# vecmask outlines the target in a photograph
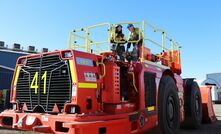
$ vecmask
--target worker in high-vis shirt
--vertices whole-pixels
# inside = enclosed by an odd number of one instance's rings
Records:
[[[112,33],[111,39],[111,43],[113,43],[112,49],[114,52],[115,50],[118,56],[119,56],[121,61],[124,61],[125,59],[125,49],[124,44],[126,43],[126,39],[124,34],[123,33],[122,29],[122,25],[119,24],[115,26],[115,33]]]
[[[133,44],[133,48],[134,46],[132,53],[131,52],[132,58],[133,61],[137,61],[139,59],[140,53],[140,49],[142,45],[143,41],[143,38],[139,28],[135,28],[133,24],[128,24],[128,26],[127,27],[130,32],[130,33],[127,46],[127,53],[128,51],[131,46],[131,44]]]
[[[119,24],[115,26],[111,36],[111,43],[113,43],[112,50],[113,52],[114,50],[119,57],[120,61],[125,61],[126,54],[125,51],[125,46],[123,46],[127,43],[125,35],[123,34],[122,25]],[[127,100],[128,97],[127,92],[127,88],[125,83],[125,79],[127,79],[127,69],[123,68],[120,68],[120,97],[122,101]]]

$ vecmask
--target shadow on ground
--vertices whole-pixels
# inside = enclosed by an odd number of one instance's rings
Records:
[[[221,120],[217,120],[217,121],[211,124],[204,124],[198,129],[180,129],[179,133],[177,134],[221,134]],[[152,130],[145,133],[143,134],[160,134],[160,132],[158,128],[156,128],[152,129]]]
[[[213,107],[214,105],[214,109],[216,117],[217,117],[217,121],[211,124],[202,124],[202,126],[198,129],[180,129],[180,130],[178,134],[221,134],[221,105],[214,104]],[[152,130],[145,133],[143,134],[160,134],[160,132],[158,128],[156,128],[152,129]]]

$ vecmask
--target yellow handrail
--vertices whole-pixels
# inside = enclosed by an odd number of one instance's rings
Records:
[[[68,45],[69,48],[78,49],[84,49],[85,51],[90,53],[92,48],[94,47],[93,52],[99,53],[103,51],[110,51],[111,41],[111,36],[115,37],[116,32],[115,31],[115,25],[113,24],[107,23],[104,23],[100,24],[89,26],[85,28],[81,28],[73,30],[70,34],[69,38]],[[137,22],[124,22],[116,23],[122,25],[128,24],[132,24],[136,25],[137,28],[139,28],[139,39],[135,41],[128,41],[129,37],[125,40],[129,43],[138,43],[142,38],[143,42],[142,49],[140,60],[143,61],[144,59],[144,54],[145,42],[148,42],[152,44],[161,48],[162,52],[163,52],[167,51],[168,53],[172,58],[172,62],[175,62],[173,57],[177,57],[180,58],[179,56],[181,55],[177,54],[174,54],[174,50],[180,50],[179,44],[170,38],[165,31],[156,27],[145,21],[141,22],[143,23]],[[98,28],[101,27],[107,28],[108,35],[107,39],[100,41],[95,41],[91,40],[92,30]],[[145,33],[148,32],[146,28],[149,28],[156,32],[160,33],[162,37],[160,42],[158,42],[152,39],[148,36],[146,37]],[[125,43],[125,41],[117,41],[114,37],[114,43],[118,44],[119,43]],[[77,39],[81,39],[84,43],[81,45],[79,44],[82,44],[77,41]],[[161,57],[159,58],[163,58],[166,60],[170,61],[171,60],[165,57]],[[165,47],[165,45],[170,46],[169,48]],[[100,35],[96,35],[97,37],[102,36]],[[159,57],[159,54],[155,54],[158,56]],[[106,47],[108,48],[106,50],[105,46]]]
[[[108,39],[105,41],[103,41],[95,42],[90,39],[90,31],[95,28],[100,27],[108,26],[107,27],[108,31],[109,31],[111,26],[110,25],[112,24],[108,23],[104,23],[100,24],[91,26],[89,26],[85,28],[76,29],[72,31],[69,38],[70,38],[69,41],[69,47],[70,49],[72,45],[70,44],[73,44],[73,48],[76,49],[80,48],[84,48],[86,52],[91,52],[91,48],[94,44],[96,47],[96,48],[100,48],[97,46],[100,44],[108,43],[109,41],[109,39]],[[74,41],[72,42],[72,37],[73,38],[77,38],[75,37],[82,39],[84,39],[85,44],[81,46],[80,45],[76,45],[76,43],[72,43],[75,42],[77,41]],[[79,32],[84,32],[82,33],[86,36],[83,36],[76,33],[81,33]],[[110,49],[110,48],[111,47],[107,48]],[[109,34],[108,37],[110,36]],[[96,51],[95,49],[94,51]]]
[[[143,24],[142,29],[144,38],[144,42],[147,41],[157,46],[161,47],[163,53],[165,51],[172,52],[172,62],[174,62],[174,57],[178,55],[174,55],[174,50],[178,50],[179,52],[179,45],[175,43],[172,39],[168,37],[166,32],[164,30],[160,29],[157,28],[145,21],[143,21]],[[149,27],[155,31],[153,32],[160,32],[162,35],[162,40],[161,44],[147,37],[145,37],[145,28],[148,27]],[[166,48],[165,46],[165,42],[167,39],[170,43],[171,48],[170,46],[170,48]],[[168,62],[171,60],[165,57],[159,57],[159,55],[156,55],[157,57],[162,58],[165,60],[167,60]],[[141,61],[143,61],[144,48],[144,44],[143,46],[142,53],[142,57]],[[169,55],[171,54],[169,53],[168,53]]]
[[[106,71],[105,64],[102,62],[97,62],[97,67],[99,65],[103,66],[103,73],[104,74],[100,75],[100,79],[101,79],[106,75]]]
[[[137,93],[139,92],[136,86],[135,81],[135,77],[134,72],[128,72],[128,74],[132,75],[132,83],[134,88]]]

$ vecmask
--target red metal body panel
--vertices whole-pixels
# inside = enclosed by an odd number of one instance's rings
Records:
[[[217,120],[214,112],[212,101],[211,90],[212,86],[206,86],[204,87],[200,87],[200,89],[202,100],[203,116],[203,122],[209,123],[213,122]]]
[[[12,117],[13,119],[13,126],[8,126],[4,125],[3,126],[1,122],[1,127],[9,128],[13,128],[25,130],[31,130],[48,133],[64,133],[74,134],[72,133],[82,134],[89,133],[93,134],[97,134],[99,130],[98,128],[102,128],[105,127],[108,129],[107,134],[118,133],[118,132],[123,133],[130,133],[130,125],[128,121],[128,116],[127,114],[115,115],[108,115],[99,113],[96,115],[76,115],[66,114],[52,115],[48,114],[28,113],[16,113],[13,111],[4,111],[1,115],[1,119],[6,116],[8,117]],[[31,118],[32,122],[30,123],[28,118]]]
[[[183,82],[181,77],[174,73],[170,74],[165,71],[171,71],[168,67],[152,63],[151,61],[126,63],[116,62],[109,62],[105,64],[105,69],[96,63],[103,62],[104,55],[108,55],[109,53],[98,55],[71,50],[64,50],[62,51],[57,51],[44,54],[48,55],[58,53],[60,53],[62,59],[68,59],[73,68],[72,77],[72,96],[71,101],[64,104],[64,112],[57,115],[52,115],[45,113],[25,113],[19,105],[17,110],[13,110],[5,111],[0,114],[0,126],[3,127],[13,128],[25,130],[33,130],[42,132],[57,133],[66,133],[83,134],[87,133],[96,134],[100,131],[106,131],[107,134],[120,133],[140,133],[148,130],[156,126],[158,122],[157,113],[157,103],[150,108],[145,106],[145,102],[144,72],[150,72],[155,74],[156,91],[156,95],[158,94],[158,89],[162,75],[171,75],[176,82],[179,95],[180,103],[181,121],[184,121],[183,106]],[[132,72],[128,78],[131,82],[126,83],[128,86],[127,92],[129,92],[129,101],[121,101],[119,91],[120,77],[119,66],[122,66],[128,72]],[[80,106],[80,113],[72,114],[68,114],[71,106]],[[11,102],[16,103],[15,94],[15,88],[12,84]],[[13,121],[11,125],[4,124],[4,119],[6,119],[10,117]],[[64,52],[71,52],[73,57],[64,58]],[[140,122],[140,118],[144,118],[144,125],[142,126]],[[148,60],[151,55],[149,49],[147,49]],[[89,102],[87,100],[91,100],[91,108],[87,107]],[[28,56],[19,58],[18,63],[22,59],[28,58]],[[100,78],[104,71],[106,71],[104,78]],[[37,57],[41,55],[31,55],[30,57]],[[138,93],[135,92],[137,87]],[[134,85],[130,86],[132,82]],[[158,97],[156,96],[156,102]]]
[[[102,99],[104,103],[120,103],[120,67],[119,67],[114,63],[107,63],[106,66],[106,70],[108,70],[106,74],[107,77],[104,77],[104,83],[107,83],[104,86],[103,94],[102,95]]]
[[[96,75],[95,77],[97,77],[99,73],[100,75],[100,71],[99,67],[95,67],[93,64],[97,62],[98,62],[98,56],[93,54],[85,53],[77,51],[72,51],[73,53],[73,60],[75,61],[75,65],[74,63],[76,73],[75,75],[77,80],[75,84],[80,83],[95,83],[99,85],[100,81],[96,79],[97,80],[87,80],[85,74],[86,73],[92,73]],[[98,103],[96,97],[96,93],[99,88],[91,88],[93,89],[88,88],[84,88],[80,89],[81,88],[77,87],[76,96],[76,103],[74,103],[84,107],[81,108],[81,112],[85,113],[86,112],[93,112],[98,111]],[[93,105],[92,109],[88,110],[86,107],[86,99],[91,99],[92,101],[92,105]],[[80,63],[83,62],[85,59],[85,62],[87,62],[88,59],[92,61],[92,63],[90,63],[90,66],[88,63]]]
[[[163,52],[162,54],[163,58],[161,60],[163,65],[168,66],[172,69],[170,70],[173,70],[173,72],[179,75],[181,74],[181,62],[180,55],[180,51],[174,50],[175,51]]]

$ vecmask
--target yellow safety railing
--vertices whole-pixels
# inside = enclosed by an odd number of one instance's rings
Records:
[[[110,50],[110,37],[111,31],[110,33],[111,24],[109,23],[103,23],[101,24],[95,25],[84,28],[78,29],[76,29],[71,32],[70,31],[69,44],[69,48],[78,49],[83,48],[85,52],[91,52],[91,49],[94,45],[96,49],[93,49],[94,54],[95,53],[99,53],[103,51],[107,51],[107,50],[102,50],[102,45],[108,46],[108,50],[109,52]],[[92,30],[100,27],[106,27],[108,34],[108,36],[106,40],[102,41],[94,41],[90,39],[91,31]],[[83,39],[84,41],[84,43],[80,45],[81,44],[77,44],[77,42],[76,38]],[[81,35],[82,33],[83,35],[83,36]],[[98,35],[96,36],[101,36],[99,35]]]
[[[76,38],[82,39],[82,41],[85,41],[86,39],[86,33],[84,28],[80,28],[82,29],[76,29],[71,32],[70,31],[68,46],[69,44],[68,48],[71,49],[69,48],[77,49],[82,48],[86,50],[86,47],[88,47],[84,44],[86,43],[84,43],[80,45],[80,42],[79,45]],[[81,33],[80,32],[84,34],[84,35],[77,34],[77,33]]]
[[[168,35],[167,37],[167,33],[164,30],[156,28],[156,27],[145,21],[143,21],[142,29],[142,33],[144,38],[143,39],[143,43],[144,45],[142,45],[142,53],[141,62],[144,58],[144,52],[145,43],[146,41],[151,43],[156,46],[160,47],[162,50],[162,52],[170,52],[172,53],[172,62],[174,62],[174,57],[178,57],[178,59],[180,55],[178,54],[175,55],[174,52],[174,50],[178,50],[179,52],[180,47],[178,43],[173,41]],[[150,38],[145,36],[146,30],[144,30],[148,27],[151,28],[154,32],[158,32],[161,33],[162,39],[161,38],[161,43],[157,42],[154,40]],[[170,61],[169,56],[167,57],[163,57],[162,55],[158,54],[153,54],[156,56],[163,59],[168,61],[169,63]],[[170,48],[166,48],[165,46],[165,42],[168,41],[170,42]],[[169,54],[171,53],[167,53]]]
[[[91,53],[92,48],[94,48],[92,53],[96,53],[98,54],[101,52],[106,51],[104,52],[110,51],[111,44],[111,40],[116,34],[116,29],[114,24],[107,23],[103,23],[101,24],[95,25],[84,28],[76,29],[71,32],[70,31],[69,44],[69,48],[72,48],[76,50],[80,49],[86,52],[87,52]],[[174,54],[174,50],[178,50],[179,51],[180,47],[178,43],[171,39],[164,30],[156,28],[156,27],[145,21],[141,22],[143,23],[135,22],[124,22],[118,23],[116,24],[124,25],[131,24],[136,25],[136,28],[139,28],[139,39],[137,40],[129,41],[129,37],[127,37],[127,43],[136,43],[140,41],[141,40],[143,40],[142,50],[140,60],[143,61],[144,59],[144,49],[145,47],[149,48],[149,46],[144,46],[147,42],[159,47],[162,51],[163,52],[169,52],[168,54],[172,53],[172,56],[168,55],[170,56],[165,57],[160,54],[152,54],[160,58],[162,58],[171,62],[170,57],[172,57],[172,62],[174,62],[174,57],[178,57],[179,59],[179,53],[178,54]],[[101,41],[95,41],[91,39],[92,31],[93,30],[97,28],[101,28],[101,27],[105,28],[108,32],[108,36],[105,40]],[[162,37],[161,38],[161,42],[158,42],[145,35],[148,31],[145,29],[149,28],[156,32],[160,33]],[[125,41],[118,41],[114,38],[114,43],[118,44],[119,43],[125,43]],[[169,45],[170,47],[169,48],[165,47],[167,41],[171,42],[170,43]],[[77,38],[81,40],[83,41],[79,43],[77,39]],[[98,36],[98,37],[103,35],[95,35]],[[103,48],[108,47],[105,49]]]
[[[99,51],[94,50],[96,54],[97,53],[104,51],[106,50],[102,50],[101,45],[106,45],[109,47],[106,49],[110,50],[110,33],[111,35],[110,31],[111,25],[110,23],[104,23],[102,24],[94,25],[87,28],[88,35],[86,40],[87,40],[90,42],[87,42],[88,47],[87,51],[91,51],[90,47],[94,45],[95,45],[98,50]],[[93,41],[89,41],[90,40],[89,33],[90,35],[90,30],[97,28],[99,27],[105,27],[107,28],[108,36],[107,40],[94,42]]]

